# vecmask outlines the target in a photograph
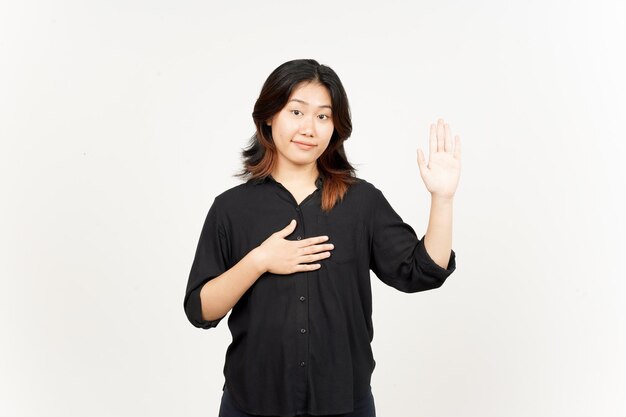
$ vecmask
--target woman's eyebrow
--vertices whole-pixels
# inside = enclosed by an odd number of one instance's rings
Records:
[[[289,102],[294,101],[307,105],[310,104],[302,100],[296,98],[292,98],[294,99],[289,100]],[[317,107],[320,108],[327,108],[332,110],[332,107],[329,105],[321,105]]]

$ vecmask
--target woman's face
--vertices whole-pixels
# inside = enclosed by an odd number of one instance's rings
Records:
[[[282,165],[303,165],[316,164],[317,158],[321,156],[328,146],[334,130],[331,107],[331,97],[326,87],[318,83],[310,82],[301,84],[295,88],[284,108],[272,117],[266,124],[271,125],[272,135],[278,154],[278,163]]]

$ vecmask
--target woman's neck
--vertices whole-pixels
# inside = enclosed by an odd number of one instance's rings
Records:
[[[308,170],[304,170],[300,169],[297,170],[277,169],[272,173],[272,177],[278,182],[284,184],[289,184],[293,185],[297,187],[308,186],[315,183],[319,176],[319,172],[316,166],[313,166],[313,168]]]

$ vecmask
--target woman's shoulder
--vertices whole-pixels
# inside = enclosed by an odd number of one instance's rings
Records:
[[[240,202],[248,196],[250,195],[251,189],[251,183],[247,182],[237,184],[221,191],[215,197],[215,201],[221,204],[230,204]]]
[[[359,177],[355,177],[355,181],[351,188],[353,188],[355,192],[363,193],[371,196],[375,196],[380,190],[371,182],[363,178]]]
[[[349,200],[351,201],[359,207],[365,208],[370,211],[372,207],[376,207],[380,202],[382,193],[373,182],[361,177],[355,177],[356,181],[351,185],[348,191]]]

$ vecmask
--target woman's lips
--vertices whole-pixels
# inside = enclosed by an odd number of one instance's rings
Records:
[[[295,144],[301,149],[305,150],[309,150],[315,147],[315,145],[308,145],[295,141],[291,141]]]

